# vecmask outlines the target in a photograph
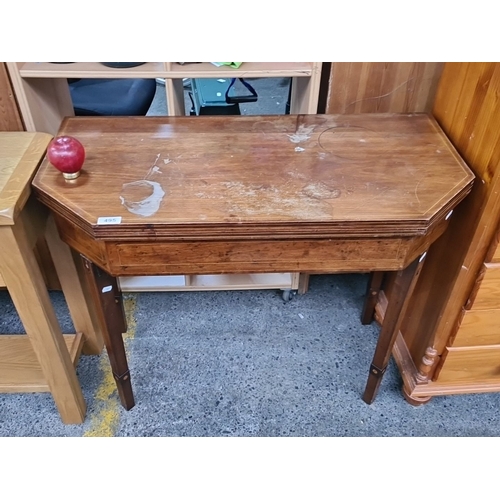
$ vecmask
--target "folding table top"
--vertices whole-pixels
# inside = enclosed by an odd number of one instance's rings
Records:
[[[75,136],[86,148],[86,158],[80,178],[68,182],[45,158],[33,183],[40,199],[55,211],[72,220],[97,238],[129,238],[141,230],[158,237],[281,237],[315,237],[319,234],[393,235],[423,234],[436,219],[440,219],[470,191],[474,176],[432,117],[424,114],[360,114],[353,115],[218,116],[196,117],[72,117],[64,121],[57,135]]]

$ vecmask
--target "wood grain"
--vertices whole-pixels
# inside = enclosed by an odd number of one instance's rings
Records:
[[[443,74],[447,77],[448,86],[439,88],[434,112],[438,121],[446,122],[453,115],[453,121],[448,132],[451,139],[479,178],[471,194],[461,207],[461,217],[446,243],[456,245],[454,253],[458,258],[455,266],[443,280],[448,279],[448,299],[436,325],[436,345],[443,346],[465,303],[474,286],[477,277],[500,222],[500,198],[498,194],[500,187],[500,119],[498,115],[499,106],[497,97],[500,90],[500,63],[457,63],[446,67]],[[464,99],[469,103],[465,108],[461,103]]]
[[[374,115],[310,115],[259,117],[201,117],[69,118],[62,126],[60,134],[74,135],[85,145],[87,155],[81,176],[69,184],[45,159],[34,182],[39,197],[55,211],[98,239],[131,240],[145,237],[182,239],[275,238],[313,238],[328,235],[422,235],[458,201],[455,197],[464,196],[474,177],[432,119],[425,115]],[[148,196],[156,197],[158,201],[151,214],[140,213]],[[97,224],[99,217],[121,217],[120,224],[106,225]]]
[[[488,263],[484,265],[484,273],[482,273],[478,288],[473,300],[471,300],[471,307],[475,310],[496,309],[500,309],[500,264],[494,264]]]
[[[0,364],[0,393],[39,392],[46,392],[50,391],[49,385],[47,384],[36,355],[32,347],[30,339],[25,335],[1,335]],[[74,367],[76,367],[83,342],[83,334],[65,334],[63,337]]]
[[[20,113],[18,109],[11,83],[10,82],[7,70],[5,63],[0,63],[0,131],[23,131],[24,129]]]
[[[431,112],[435,93],[444,63],[398,62],[343,63],[333,62],[331,66],[330,81],[327,99],[326,112],[330,114],[373,113],[398,113]]]
[[[363,400],[373,402],[405,309],[424,260],[424,253],[446,228],[449,215],[470,191],[474,177],[432,118],[424,114],[362,114],[353,115],[310,115],[222,117],[67,118],[58,134],[77,136],[87,150],[82,175],[69,182],[45,159],[32,183],[39,199],[51,209],[62,239],[83,257],[94,302],[98,307],[104,338],[110,358],[123,406],[128,410],[134,403],[123,343],[119,313],[113,312],[119,298],[104,294],[116,287],[115,276],[201,274],[261,272],[331,272],[383,270],[394,272],[402,296],[388,303],[388,322],[383,327],[374,359],[378,369],[378,377],[370,376]]]
[[[0,147],[1,151],[0,166],[0,225],[12,225],[16,217],[22,209],[30,194],[30,182],[51,138],[48,134],[19,132],[0,132]]]
[[[500,382],[500,346],[490,346],[486,347],[454,348],[446,348],[445,361],[437,379],[442,383],[467,381],[471,381],[476,383],[483,382]]]
[[[441,353],[457,327],[462,310],[469,297],[491,241],[499,224],[500,208],[500,197],[495,194],[500,188],[500,129],[497,116],[491,114],[492,96],[500,90],[497,74],[500,70],[500,65],[496,63],[446,63],[436,95],[434,114],[437,120],[478,177],[470,194],[455,210],[450,220],[449,228],[430,250],[408,314],[403,326],[404,338],[416,364],[421,359],[427,347],[432,346]],[[488,141],[495,147],[485,147],[484,153],[478,153],[478,147],[470,143],[485,145],[484,138],[485,133],[489,137]]]
[[[492,309],[484,310],[474,308],[465,312],[456,336],[453,341],[453,347],[475,346],[500,345],[500,305],[497,301],[496,308]]]

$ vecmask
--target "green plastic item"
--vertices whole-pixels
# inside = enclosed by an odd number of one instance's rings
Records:
[[[237,69],[241,66],[242,62],[218,62],[213,64],[220,65],[224,65],[229,66],[233,68]]]

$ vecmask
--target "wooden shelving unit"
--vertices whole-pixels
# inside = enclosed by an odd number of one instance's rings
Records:
[[[66,78],[164,78],[168,113],[172,116],[185,115],[182,78],[227,78],[234,77],[257,78],[273,78],[288,77],[292,78],[292,91],[290,109],[292,114],[315,114],[317,110],[322,62],[245,62],[237,69],[226,66],[216,66],[209,62],[180,64],[173,62],[148,62],[142,65],[130,68],[110,68],[98,62],[51,63],[47,62],[8,62],[7,66],[25,126],[27,131],[39,131],[55,134],[64,116],[74,116],[73,108]]]
[[[292,78],[292,87],[290,109],[291,114],[315,114],[317,110],[322,62],[245,62],[237,69],[226,66],[217,66],[209,62],[179,64],[175,62],[150,62],[130,68],[110,68],[98,62],[51,63],[47,62],[8,62],[7,66],[21,114],[27,131],[47,132],[55,136],[64,117],[75,115],[67,82],[67,78],[164,78],[168,113],[172,116],[185,116],[183,78],[229,78],[233,77],[256,78]],[[177,290],[238,289],[276,288],[297,290],[299,278],[298,274],[289,273],[264,277],[251,275],[206,277],[185,277],[185,285],[180,287],[175,281],[164,281],[163,287],[156,283],[149,286],[150,280],[144,277],[137,277],[132,283],[134,291],[147,290]],[[126,291],[130,284],[126,282],[121,284]]]

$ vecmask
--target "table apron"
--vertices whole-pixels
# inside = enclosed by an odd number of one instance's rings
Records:
[[[291,272],[316,273],[387,271],[403,269],[430,246],[443,232],[447,224],[444,220],[434,226],[427,234],[410,237],[354,237],[315,239],[282,239],[207,241],[174,241],[148,240],[142,241],[98,240],[61,217],[55,216],[61,239],[76,251],[82,254],[113,276],[132,276],[194,274],[222,274]]]

